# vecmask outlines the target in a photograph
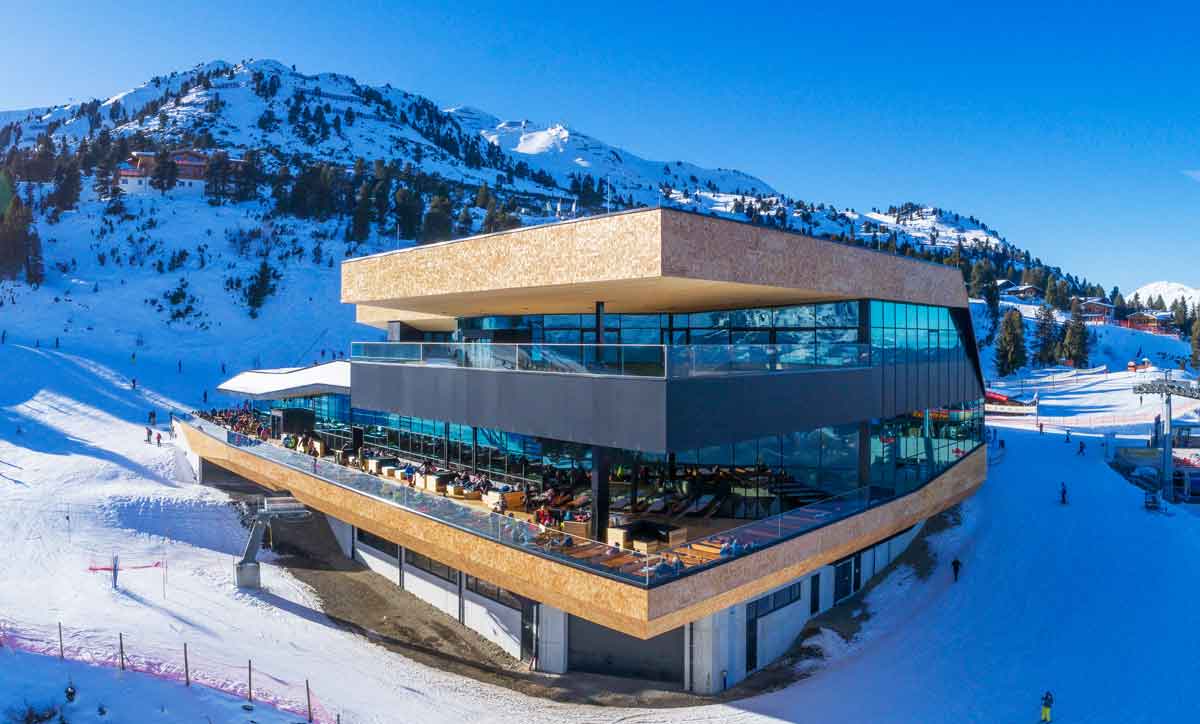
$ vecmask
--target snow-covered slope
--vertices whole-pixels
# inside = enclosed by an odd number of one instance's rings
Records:
[[[1195,305],[1200,304],[1200,288],[1194,288],[1178,282],[1160,281],[1147,284],[1137,289],[1136,293],[1144,303],[1151,299],[1156,299],[1161,296],[1168,308],[1175,300],[1183,299],[1190,308]]]
[[[12,144],[29,149],[42,134],[73,147],[83,138],[107,128],[114,135],[187,145],[213,145],[239,155],[250,150],[260,151],[268,171],[319,161],[350,167],[356,159],[393,161],[465,186],[488,183],[505,195],[519,195],[525,223],[537,223],[567,213],[591,213],[606,208],[667,204],[720,215],[759,219],[821,236],[859,239],[880,244],[994,249],[1007,246],[1000,235],[975,218],[925,204],[903,203],[861,212],[814,200],[795,200],[748,173],[729,169],[707,169],[682,160],[653,161],[563,124],[503,120],[469,105],[442,109],[427,98],[387,86],[370,87],[336,72],[307,75],[273,59],[232,63],[217,61],[156,77],[138,87],[107,98],[40,109],[0,111],[0,150]]]
[[[828,632],[818,640],[829,658],[800,682],[753,698],[678,709],[604,708],[539,700],[423,666],[341,629],[322,614],[314,593],[272,562],[264,566],[265,591],[250,595],[233,587],[231,562],[244,541],[236,513],[222,493],[178,479],[170,440],[161,448],[141,442],[146,410],[186,405],[198,386],[215,382],[226,348],[193,349],[184,375],[177,373],[172,349],[157,341],[135,363],[119,347],[87,356],[14,344],[10,338],[0,355],[0,523],[6,533],[6,564],[0,573],[0,610],[11,632],[37,626],[53,637],[56,620],[64,623],[67,646],[112,651],[112,631],[123,631],[129,653],[174,662],[188,641],[194,667],[208,672],[213,660],[234,662],[227,675],[238,678],[247,659],[263,673],[261,687],[301,692],[308,679],[325,710],[349,724],[484,722],[491,724],[650,724],[836,722],[881,724],[1033,721],[1040,692],[1051,688],[1057,699],[1056,718],[1079,723],[1188,721],[1195,707],[1161,671],[1188,666],[1200,641],[1196,627],[1179,626],[1168,635],[1147,635],[1146,623],[1165,610],[1188,610],[1191,589],[1179,580],[1200,553],[1200,522],[1182,506],[1171,507],[1172,516],[1146,514],[1141,493],[1103,463],[1098,438],[1072,424],[1074,439],[1087,439],[1089,452],[1081,458],[1056,432],[1002,431],[1008,450],[989,467],[989,481],[962,508],[963,523],[931,537],[926,578],[902,562],[853,606],[866,613],[860,633],[848,645]],[[180,685],[153,685],[126,675],[109,687],[89,670],[78,687],[91,712],[104,691],[132,697],[104,721],[155,721],[151,707],[167,707],[163,721],[190,721],[185,714],[213,712],[213,721],[242,721],[220,701],[198,702]],[[1064,393],[1055,414],[1079,415],[1138,406],[1126,383]],[[0,709],[46,692],[41,679],[4,674],[21,662],[0,651]],[[115,551],[129,564],[169,559],[170,574],[165,593],[158,571],[126,571],[120,592],[87,566],[107,560]],[[303,323],[278,317],[274,344]],[[1056,503],[1057,488],[1065,480],[1072,490],[1071,506]],[[962,579],[953,584],[947,563],[955,557],[964,562]],[[143,379],[136,391],[124,382],[133,374]],[[257,721],[280,720],[260,710]]]
[[[1167,369],[1178,369],[1181,363],[1190,366],[1190,352],[1189,343],[1174,336],[1157,334],[1113,325],[1088,325],[1091,340],[1089,366],[1103,366],[1114,372],[1125,371],[1128,362],[1148,358],[1155,366]],[[980,338],[980,358],[986,380],[996,379],[994,339],[991,344],[983,344],[991,327],[986,305],[982,300],[971,300],[970,307],[976,335]],[[1025,325],[1025,340],[1032,359],[1037,324],[1036,315],[1040,305],[1024,303],[1006,296],[1000,303],[1001,316],[1011,310],[1020,311]],[[1069,314],[1058,311],[1054,314],[1061,325],[1069,320]],[[1017,374],[1026,374],[1028,368]]]

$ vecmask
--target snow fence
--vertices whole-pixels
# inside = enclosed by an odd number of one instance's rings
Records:
[[[178,683],[185,686],[202,686],[240,698],[257,705],[265,705],[297,716],[302,721],[335,724],[342,720],[320,704],[307,679],[281,676],[256,668],[252,660],[232,661],[213,650],[191,648],[181,641],[177,652],[164,652],[161,645],[141,647],[136,634],[68,628],[58,624],[52,627],[35,626],[0,618],[0,647],[96,666],[115,668]]]

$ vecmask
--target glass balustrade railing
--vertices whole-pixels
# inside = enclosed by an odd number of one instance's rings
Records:
[[[439,367],[674,379],[735,374],[789,372],[871,366],[871,346],[864,343],[826,343],[798,345],[637,345],[555,344],[379,342],[357,342],[352,344],[351,360]]]
[[[636,585],[652,587],[720,565],[857,514],[923,487],[925,482],[903,490],[885,491],[867,486],[851,489],[810,504],[649,553],[617,547],[471,506],[450,498],[411,487],[402,481],[377,476],[237,433],[198,417],[176,415],[177,420],[190,425],[221,442],[314,477],[503,545],[586,571]],[[688,518],[681,517],[678,525],[686,527]]]

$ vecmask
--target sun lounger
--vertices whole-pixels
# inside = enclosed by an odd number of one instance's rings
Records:
[[[707,509],[708,506],[715,500],[715,496],[710,494],[706,494],[695,500],[684,512],[685,515],[696,515]]]

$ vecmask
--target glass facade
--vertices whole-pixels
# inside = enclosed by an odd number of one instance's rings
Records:
[[[568,344],[678,345],[792,345],[808,349],[814,357],[840,343],[866,342],[865,334],[860,334],[861,301],[842,301],[803,305],[681,313],[602,314],[603,336],[597,337],[596,314],[520,315],[459,318],[455,340]]]
[[[610,503],[613,511],[671,510],[671,501],[706,499],[720,501],[711,514],[726,518],[755,520],[862,491],[872,502],[906,494],[939,474],[983,441],[981,401],[912,410],[893,418],[791,431],[700,448],[650,452],[631,450],[610,450]],[[836,356],[838,345],[869,344],[870,363],[891,370],[905,365],[906,375],[883,374],[883,394],[901,399],[905,388],[919,381],[911,375],[929,375],[928,384],[950,375],[974,374],[966,360],[963,337],[948,308],[873,300],[699,312],[603,315],[604,345],[667,345],[711,349],[731,345],[796,345],[810,359]],[[362,427],[364,444],[381,454],[482,474],[496,481],[533,489],[587,487],[592,467],[591,445],[407,415],[351,408],[347,395],[282,400],[272,406],[305,407],[316,412],[317,432],[336,449],[351,444],[354,427]],[[487,342],[497,348],[510,341],[569,345],[596,343],[595,314],[562,314],[460,318],[455,339]]]
[[[701,448],[659,452],[610,450],[610,501],[614,510],[633,509],[640,505],[669,507],[670,501],[709,498],[719,503],[712,513],[722,518],[759,519],[867,488],[871,500],[882,500],[911,492],[940,473],[983,442],[981,401],[915,412],[889,419],[782,433]],[[535,492],[547,488],[582,488],[590,485],[592,446],[442,421],[353,408],[348,422],[318,418],[315,432],[334,448],[344,448],[352,439],[352,427],[362,427],[364,444],[377,454],[483,474],[497,482],[523,486]]]

